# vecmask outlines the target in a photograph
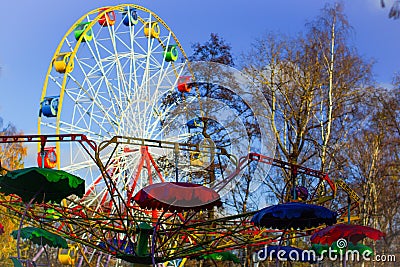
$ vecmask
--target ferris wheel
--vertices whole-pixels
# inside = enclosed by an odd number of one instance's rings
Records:
[[[186,55],[177,38],[164,21],[153,12],[143,7],[129,4],[94,9],[78,19],[66,33],[59,44],[49,65],[42,91],[40,111],[38,119],[38,134],[64,134],[69,133],[84,134],[91,140],[99,144],[116,136],[125,136],[134,137],[138,140],[163,140],[177,142],[185,141],[190,133],[181,130],[179,135],[172,136],[165,134],[163,123],[170,112],[175,107],[174,102],[169,101],[173,96],[185,102],[185,97],[176,97],[189,90],[182,81],[182,73],[187,72]],[[166,180],[170,173],[157,167],[156,160],[160,158],[166,160],[166,153],[163,149],[137,145],[125,145],[104,150],[100,160],[108,162],[105,172],[112,178],[118,189],[129,197],[146,185]],[[45,162],[86,179],[87,192],[78,205],[91,208],[94,214],[113,214],[115,208],[110,200],[110,192],[93,158],[78,144],[56,142],[53,150],[44,148],[56,155],[56,160],[51,160],[50,153]]]
[[[127,136],[139,138],[160,140],[165,138],[162,123],[164,116],[174,105],[165,105],[165,99],[175,91],[181,74],[185,68],[186,56],[176,36],[158,16],[146,8],[134,5],[120,5],[92,10],[78,20],[67,32],[58,46],[48,69],[41,97],[41,106],[38,122],[38,134],[57,134],[72,133],[85,134],[89,139],[99,143],[114,136]],[[102,188],[97,166],[80,146],[55,144],[58,157],[58,167],[85,177],[88,186],[94,188]],[[113,159],[113,177],[120,175],[128,176],[142,156],[129,146],[121,149]],[[186,133],[179,136],[174,136],[172,141],[184,140]],[[137,186],[146,185],[145,179],[139,179]],[[161,153],[155,150],[151,153]]]

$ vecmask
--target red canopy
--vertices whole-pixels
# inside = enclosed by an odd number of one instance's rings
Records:
[[[141,189],[134,197],[135,202],[142,208],[149,209],[162,209],[170,211],[176,211],[180,212],[186,210],[196,210],[194,211],[211,209],[215,206],[220,207],[222,204],[219,194],[211,189],[197,184],[181,182],[161,182],[163,183],[158,183],[147,186]]]
[[[377,240],[385,236],[385,234],[377,229],[366,226],[359,225],[343,224],[336,224],[338,225],[329,226],[317,231],[312,235],[310,239],[312,243],[326,244],[330,245],[334,242],[341,238],[343,238],[354,244],[354,245],[361,240],[366,237],[370,238],[374,240]]]

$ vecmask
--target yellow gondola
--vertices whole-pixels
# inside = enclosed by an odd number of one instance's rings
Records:
[[[155,21],[150,23],[149,22],[145,24],[144,29],[144,33],[146,37],[157,38],[159,37],[160,33],[160,28],[157,21],[156,23]]]
[[[204,166],[204,155],[200,152],[190,152],[190,165],[195,166],[201,167]]]
[[[53,62],[53,65],[56,71],[60,73],[67,73],[72,71],[74,67],[74,63],[73,61],[70,63],[71,52],[65,52],[57,55]]]
[[[77,258],[77,254],[78,248],[76,245],[68,244],[68,249],[59,249],[58,255],[58,259],[60,263],[64,265],[68,265],[75,266]]]

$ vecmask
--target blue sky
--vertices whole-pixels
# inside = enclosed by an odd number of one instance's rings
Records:
[[[258,0],[239,1],[235,0],[226,1],[210,0],[195,1],[185,0],[161,0],[128,2],[122,1],[89,1],[73,0],[65,1],[43,0],[36,1],[28,0],[15,0],[11,1],[1,1],[0,6],[2,13],[0,52],[0,65],[2,69],[0,76],[0,115],[5,123],[11,122],[26,134],[37,134],[37,121],[41,92],[47,69],[54,52],[66,31],[71,27],[76,20],[90,10],[103,6],[125,3],[134,3],[148,8],[160,16],[177,35],[187,53],[191,53],[191,43],[207,41],[211,32],[219,33],[232,46],[234,54],[238,55],[248,47],[258,37],[266,32],[272,31],[292,35],[304,30],[304,24],[319,14],[325,3],[331,3],[335,1],[309,0],[288,0],[284,1]],[[375,59],[376,63],[374,71],[376,80],[383,84],[389,84],[394,73],[400,70],[399,62],[400,20],[392,20],[388,18],[389,9],[393,1],[387,0],[387,9],[381,9],[379,0],[345,0],[345,12],[355,33],[352,37],[353,44],[366,59]]]

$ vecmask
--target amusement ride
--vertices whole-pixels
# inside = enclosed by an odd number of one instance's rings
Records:
[[[140,266],[183,266],[189,260],[212,254],[251,248],[255,251],[266,245],[308,236],[322,225],[301,223],[301,227],[285,226],[281,228],[265,217],[270,211],[263,210],[221,215],[218,211],[223,206],[224,198],[246,168],[253,164],[281,169],[292,174],[293,180],[288,181],[284,199],[294,203],[320,207],[327,206],[336,196],[338,186],[349,195],[349,205],[329,214],[326,224],[332,224],[345,219],[352,220],[349,215],[357,208],[359,197],[342,180],[333,182],[326,173],[275,159],[271,153],[248,152],[238,155],[203,136],[202,142],[192,142],[194,135],[200,135],[206,113],[194,68],[189,61],[177,37],[160,17],[143,7],[131,3],[94,9],[77,20],[65,34],[55,51],[48,68],[41,95],[38,122],[38,133],[34,135],[0,136],[0,143],[36,143],[38,148],[37,163],[39,168],[62,170],[84,180],[85,192],[68,195],[60,202],[52,200],[42,187],[31,193],[32,201],[24,199],[24,191],[10,191],[5,180],[0,181],[0,190],[8,195],[2,196],[0,204],[8,209],[14,217],[30,225],[60,236],[67,241],[67,246],[60,247],[58,254],[59,264],[73,266],[117,266],[123,261]],[[211,183],[193,181],[192,172],[201,177],[210,165],[225,165]],[[297,174],[307,180],[305,187],[295,184]],[[18,255],[16,261],[26,265],[33,261],[24,260]],[[174,123],[184,116],[185,124]],[[197,106],[195,115],[189,106]],[[317,217],[316,221],[325,221]]]

